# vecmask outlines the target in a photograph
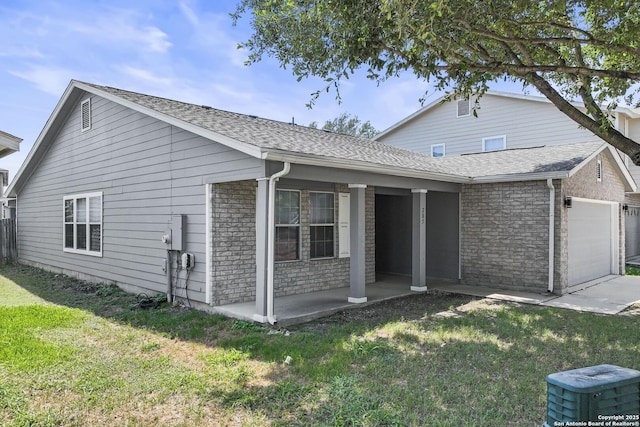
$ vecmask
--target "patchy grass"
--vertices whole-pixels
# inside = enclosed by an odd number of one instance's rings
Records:
[[[160,304],[158,308],[142,310],[136,296],[126,294],[111,285],[93,285],[27,267],[0,267],[0,414],[3,426],[166,425],[170,426],[257,425],[399,426],[404,425],[454,426],[463,425],[542,425],[546,415],[546,374],[605,362],[640,370],[640,313],[632,311],[623,316],[609,316],[432,293],[423,294],[342,313],[289,329],[288,334],[253,324]]]
[[[635,276],[640,276],[640,267],[628,265],[626,267],[626,275]]]

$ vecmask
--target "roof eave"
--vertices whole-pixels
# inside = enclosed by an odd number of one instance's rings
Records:
[[[550,179],[566,179],[569,175],[569,171],[554,171],[552,172],[540,172],[528,173],[504,174],[475,177],[471,179],[471,184],[496,183],[526,181],[534,181]]]
[[[16,190],[19,184],[31,174],[35,165],[33,163],[33,159],[39,151],[44,139],[53,126],[60,112],[70,97],[75,87],[75,81],[71,80],[46,123],[21,166],[13,179],[7,189],[6,195],[10,197],[16,197],[17,195]]]
[[[57,120],[60,113],[67,103],[76,89],[102,97],[111,101],[168,123],[185,130],[222,144],[257,158],[262,158],[262,151],[259,147],[239,141],[213,131],[208,130],[172,117],[124,99],[94,87],[75,80],[71,80],[29,153],[8,188],[6,194],[12,197],[18,196],[16,192],[21,184],[33,171],[36,166],[34,159],[40,151],[43,143]]]
[[[590,155],[584,159],[581,163],[576,166],[570,171],[569,176],[573,176],[577,172],[584,166],[593,160],[599,154],[605,150],[608,150],[612,157],[616,166],[624,179],[625,192],[634,192],[637,190],[637,186],[632,176],[617,151],[612,146],[607,143],[604,143]]]
[[[360,161],[349,160],[319,156],[315,155],[274,150],[264,152],[264,160],[286,162],[314,166],[329,167],[341,169],[347,169],[380,174],[389,175],[454,183],[470,183],[470,178],[464,176],[433,172],[424,171],[412,169],[378,164]]]

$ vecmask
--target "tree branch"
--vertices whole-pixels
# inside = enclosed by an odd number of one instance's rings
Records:
[[[525,65],[509,64],[495,61],[493,65],[489,64],[470,64],[466,63],[465,67],[470,70],[482,72],[495,72],[499,67],[502,73],[523,76],[532,73],[557,73],[581,76],[587,76],[603,78],[611,78],[625,80],[640,81],[640,72],[633,72],[617,70],[609,70],[595,69],[587,67],[573,67],[557,65]],[[440,70],[445,71],[459,68],[459,64],[451,64],[436,67]]]
[[[561,44],[571,44],[575,42],[594,46],[636,55],[640,55],[640,48],[635,48],[631,46],[612,44],[611,41],[605,41],[596,39],[588,33],[582,31],[578,29],[570,29],[573,27],[568,27],[556,25],[570,31],[579,31],[588,34],[588,38],[583,39],[574,37],[557,37],[535,38],[526,38],[516,37],[513,33],[506,37],[494,32],[476,28],[465,21],[459,19],[452,21],[461,25],[464,29],[477,35],[487,37],[491,39],[508,43],[522,43],[536,45]],[[522,25],[515,21],[509,21],[516,25]]]
[[[640,145],[631,139],[627,137],[611,126],[606,127],[597,121],[591,118],[567,101],[542,77],[533,72],[526,76],[526,80],[539,90],[547,98],[561,111],[581,126],[592,132],[597,136],[601,138],[614,147],[628,155],[634,164],[640,166]]]

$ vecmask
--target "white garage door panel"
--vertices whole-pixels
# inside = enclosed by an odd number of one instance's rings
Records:
[[[612,262],[613,240],[617,240],[617,233],[613,236],[612,223],[612,204],[573,201],[573,208],[568,209],[569,236],[568,259],[568,278],[569,286],[577,284],[613,273]]]

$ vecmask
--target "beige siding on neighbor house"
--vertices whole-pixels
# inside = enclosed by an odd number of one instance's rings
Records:
[[[627,136],[631,139],[639,143],[640,143],[640,118],[638,119],[627,119]],[[627,157],[626,163],[633,178],[636,184],[640,184],[640,166],[634,165]],[[640,192],[640,189],[636,190]]]
[[[552,104],[545,102],[525,100],[487,94],[481,100],[478,116],[456,117],[456,103],[452,102],[436,105],[426,112],[379,139],[382,142],[414,151],[430,154],[431,144],[446,144],[446,156],[478,152],[482,152],[482,138],[506,135],[506,148],[519,148],[546,145],[556,145],[596,140],[591,132],[579,128],[577,124],[561,113]]]

